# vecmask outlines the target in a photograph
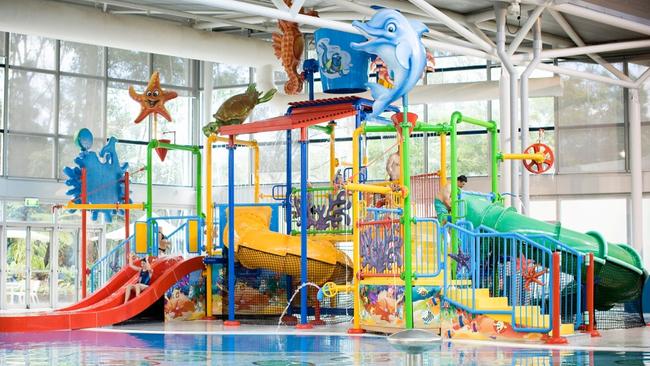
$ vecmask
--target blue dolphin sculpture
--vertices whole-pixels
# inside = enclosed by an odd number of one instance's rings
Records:
[[[377,118],[385,110],[387,106],[407,93],[413,88],[421,77],[426,63],[426,51],[419,38],[424,32],[428,32],[428,28],[421,22],[406,19],[400,12],[392,9],[382,9],[366,22],[354,21],[352,25],[366,35],[369,40],[361,43],[350,43],[351,47],[356,50],[378,55],[394,73],[394,86],[390,89],[376,83],[368,83],[367,86],[370,90],[374,100],[372,113],[368,114],[369,119]]]

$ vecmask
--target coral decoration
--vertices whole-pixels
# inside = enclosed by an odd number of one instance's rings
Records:
[[[161,88],[159,74],[160,73],[154,71],[145,90],[142,94],[138,94],[132,86],[129,87],[129,94],[132,99],[140,103],[141,107],[140,113],[136,118],[134,122],[139,123],[150,114],[154,115],[159,114],[167,120],[171,122],[172,118],[165,106],[166,102],[177,97],[177,93],[173,91],[166,91]]]
[[[360,250],[362,261],[362,268],[374,269],[379,273],[389,270],[394,266],[402,267],[402,239],[400,235],[400,225],[394,223],[390,228],[380,227],[379,232],[375,232],[372,228],[363,230],[360,234]]]
[[[348,211],[351,207],[351,203],[345,191],[339,191],[338,193],[329,195],[328,200],[322,204],[314,204],[311,193],[308,194],[308,206],[309,204],[307,227],[309,229],[323,230],[330,229],[339,229],[342,225],[347,226],[352,222]],[[293,196],[293,202],[292,206],[294,210],[293,215],[300,218],[300,195]],[[299,220],[296,226],[300,227],[301,224]]]
[[[304,76],[298,72],[300,61],[304,51],[304,39],[297,23],[283,20],[278,20],[278,25],[281,33],[273,33],[272,37],[275,56],[280,60],[289,79],[285,84],[284,89],[285,93],[289,95],[294,95],[300,93],[303,87]],[[302,8],[299,13],[312,16],[318,16],[317,12],[313,11],[305,12]],[[291,0],[284,0],[285,4],[289,7],[293,6]]]

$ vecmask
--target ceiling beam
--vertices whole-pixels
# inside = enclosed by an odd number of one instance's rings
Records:
[[[609,14],[596,10],[568,3],[553,5],[554,9],[562,12],[615,27],[628,30],[646,35],[650,35],[650,22],[645,24],[637,21],[631,20],[631,16],[625,17]]]
[[[579,47],[583,47],[587,46],[585,42],[568,22],[564,17],[564,16],[557,11],[553,9],[548,9],[548,11],[554,19],[567,34]],[[587,56],[602,66],[620,79],[630,81],[630,78],[621,71],[606,61],[600,56],[594,53],[588,53]]]
[[[413,4],[432,17],[437,19],[473,44],[487,52],[492,52],[492,47],[485,41],[465,27],[454,20],[447,15],[424,0],[408,0]]]
[[[105,13],[100,9],[81,5],[41,0],[23,0],[19,1],[0,1],[0,23],[4,31],[47,37],[59,40],[159,54],[228,64],[256,66],[268,64],[279,65],[270,43],[265,41],[220,33],[200,31],[174,21],[140,16],[117,15]]]

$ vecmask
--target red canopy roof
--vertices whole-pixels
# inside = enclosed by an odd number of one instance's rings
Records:
[[[354,105],[354,99],[344,103],[338,104],[314,105],[308,105],[302,108],[301,103],[292,104],[293,108],[290,115],[280,116],[258,121],[236,125],[222,126],[219,130],[219,134],[227,136],[232,135],[248,134],[273,131],[277,131],[297,129],[356,115],[357,111]]]

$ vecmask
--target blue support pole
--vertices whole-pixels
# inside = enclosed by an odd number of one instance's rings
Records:
[[[235,262],[234,258],[235,254],[235,232],[234,228],[235,216],[235,177],[234,164],[235,146],[232,136],[231,141],[227,147],[228,151],[228,238],[229,242],[228,249],[228,320],[234,323],[235,313]]]
[[[292,229],[292,207],[291,202],[292,180],[292,131],[287,129],[287,139],[286,162],[286,183],[285,206],[286,234],[290,236]],[[286,274],[286,289],[287,303],[291,298],[294,291],[292,287],[292,277]],[[294,312],[290,304],[286,314],[290,315]]]
[[[301,138],[300,142],[301,146],[301,205],[300,203],[301,215],[301,281],[303,285],[308,282],[307,279],[307,233],[308,229],[307,225],[308,219],[308,194],[306,194],[308,187],[308,137],[306,128],[301,128]],[[301,290],[301,324],[307,324],[307,308],[308,288],[304,286]]]

